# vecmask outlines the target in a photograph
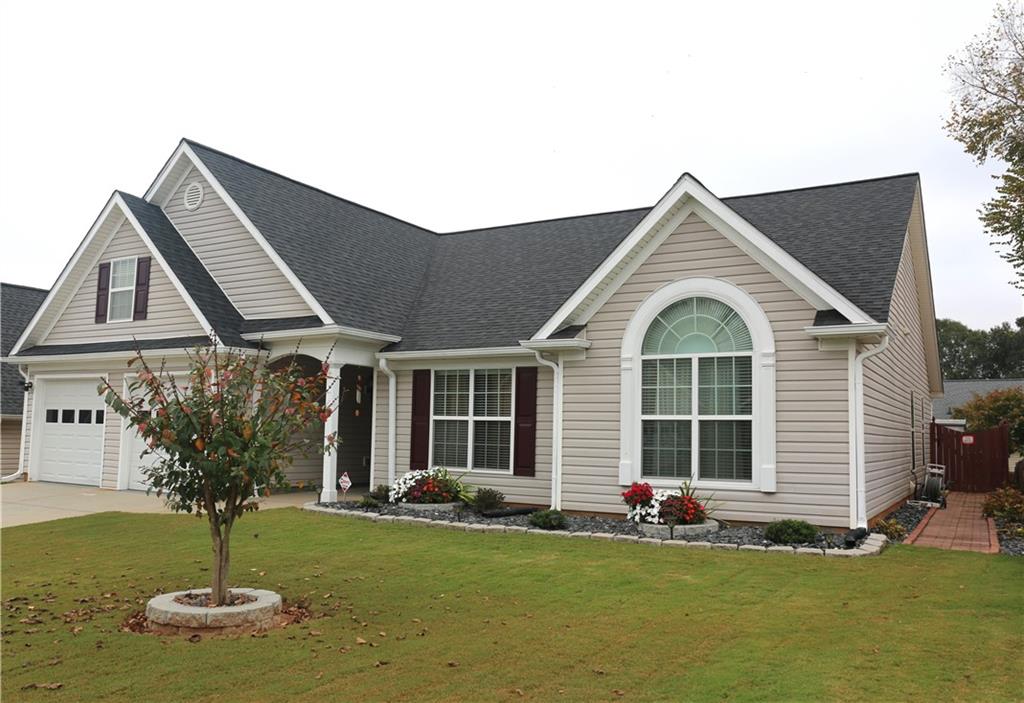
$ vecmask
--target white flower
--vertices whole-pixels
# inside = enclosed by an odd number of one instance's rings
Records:
[[[420,479],[440,475],[444,471],[442,467],[436,466],[430,469],[409,471],[396,480],[389,490],[389,501],[393,503],[407,502],[407,495],[409,491]]]

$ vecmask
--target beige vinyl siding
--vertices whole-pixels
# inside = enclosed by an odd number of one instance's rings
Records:
[[[0,475],[8,475],[15,473],[19,467],[22,423],[20,416],[5,416],[0,418]]]
[[[911,492],[911,467],[915,453],[919,470],[928,460],[921,455],[921,433],[926,432],[932,416],[932,400],[930,395],[913,260],[909,236],[905,243],[897,274],[889,313],[890,341],[887,350],[864,361],[864,407],[866,498],[867,516],[871,518]],[[916,432],[912,432],[911,403],[915,405],[914,420]],[[929,450],[925,433],[925,452]]]
[[[586,334],[592,345],[583,361],[565,362],[563,435],[563,509],[624,514],[618,475],[620,419],[620,346],[625,327],[639,304],[657,288],[679,279],[698,276],[722,278],[745,290],[763,307],[771,323],[776,343],[776,412],[777,492],[715,490],[720,516],[729,520],[762,522],[784,517],[802,518],[816,524],[843,527],[849,524],[848,360],[846,351],[818,351],[817,342],[802,329],[813,323],[815,309],[698,216],[692,215],[655,250],[589,321]]]
[[[95,323],[96,296],[99,264],[94,265],[51,330],[39,344],[72,344],[135,338],[142,339],[170,338],[202,335],[206,332],[155,258],[151,262],[151,272],[147,320],[103,323]],[[117,231],[105,249],[100,262],[131,256],[151,256],[151,252],[130,223],[126,221]]]
[[[103,463],[101,475],[101,488],[117,489],[120,464],[121,442],[127,439],[128,435],[124,427],[124,419],[107,407],[104,414]],[[105,374],[111,386],[121,392],[123,388],[125,374],[119,367]],[[133,459],[138,457],[128,457]]]
[[[297,452],[292,455],[292,463],[284,469],[286,480],[294,487],[307,487],[312,484],[318,485],[322,480],[323,456],[311,450],[308,454]],[[323,423],[317,421],[306,428],[305,434],[308,441],[318,443],[323,442]]]
[[[536,458],[534,477],[508,475],[491,472],[467,472],[462,480],[474,487],[488,487],[503,491],[507,502],[544,506],[550,505],[553,379],[551,368],[538,366]],[[396,478],[409,471],[410,444],[412,370],[403,369],[395,371],[397,388],[396,465]],[[374,483],[387,483],[388,378],[378,371],[375,384],[376,409],[374,463]],[[465,368],[472,368],[474,362],[467,359]],[[418,368],[431,368],[427,363]]]
[[[271,258],[200,173],[193,167],[164,207],[166,214],[235,306],[244,317],[255,319],[313,315],[313,312]],[[183,194],[188,185],[197,181],[203,185],[204,196],[201,205],[193,212],[186,209],[183,202]]]

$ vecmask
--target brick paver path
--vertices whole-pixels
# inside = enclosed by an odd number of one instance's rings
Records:
[[[983,516],[982,510],[985,494],[952,492],[948,496],[946,509],[934,509],[928,514],[920,527],[914,531],[907,542],[916,546],[935,547],[945,549],[995,553],[999,551],[999,545],[993,522]]]

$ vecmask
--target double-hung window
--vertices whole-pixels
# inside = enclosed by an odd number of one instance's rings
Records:
[[[513,376],[512,369],[492,369],[434,370],[433,375],[432,402],[432,465],[458,469],[512,472],[512,420]]]
[[[641,349],[641,475],[646,478],[752,481],[752,421],[753,417],[752,340],[744,320],[729,305],[710,298],[692,297],[676,302],[664,309],[648,327]]]
[[[110,286],[107,321],[114,322],[129,321],[133,319],[136,279],[137,257],[129,257],[111,261],[110,273]]]

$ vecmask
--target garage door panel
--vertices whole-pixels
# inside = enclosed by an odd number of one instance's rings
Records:
[[[44,480],[100,486],[105,409],[102,399],[95,391],[97,380],[42,380],[42,420],[39,437],[39,466],[38,479]]]

